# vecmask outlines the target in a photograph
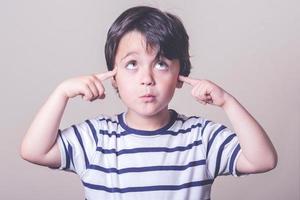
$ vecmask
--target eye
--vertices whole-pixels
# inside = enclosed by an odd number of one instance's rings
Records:
[[[168,64],[167,66],[166,62],[162,61],[158,61],[155,65],[155,68],[159,70],[168,70]]]
[[[125,67],[126,69],[133,70],[137,68],[137,62],[134,60],[130,61],[125,65]]]

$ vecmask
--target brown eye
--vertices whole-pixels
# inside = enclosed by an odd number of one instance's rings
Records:
[[[132,70],[137,69],[137,66],[136,61],[131,61],[127,63],[125,67],[127,69]]]
[[[155,64],[155,68],[159,70],[168,70],[168,66],[165,62],[161,61],[160,61]]]

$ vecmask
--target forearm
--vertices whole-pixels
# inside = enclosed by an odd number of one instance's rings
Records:
[[[81,96],[85,101],[93,101],[97,99],[103,99],[105,96],[102,81],[111,78],[117,74],[117,67],[114,70],[103,73],[77,77],[63,81],[54,91],[36,115],[23,140],[21,147],[21,155],[25,160],[42,165],[54,167],[58,167],[61,163],[60,150],[56,141],[57,139],[58,129],[68,100],[77,96]]]
[[[52,148],[56,141],[58,130],[61,120],[63,114],[68,100],[68,98],[63,95],[60,91],[58,87],[49,97],[42,107],[40,109],[36,115],[29,128],[23,140],[21,147],[21,153],[22,157],[33,162],[37,162],[43,158],[50,150]]]
[[[257,172],[262,171],[269,169],[274,168],[277,162],[277,157],[275,149],[263,128],[260,125],[242,105],[232,96],[228,95],[226,98],[226,103],[222,106],[230,121],[238,137],[242,151],[242,155],[247,159],[248,163],[251,168],[257,169]]]

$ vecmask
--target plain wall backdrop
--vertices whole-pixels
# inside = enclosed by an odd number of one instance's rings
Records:
[[[191,77],[208,79],[214,81],[234,96],[248,109],[267,131],[278,152],[279,162],[276,169],[268,173],[236,178],[230,176],[217,178],[213,186],[212,199],[217,200],[225,199],[262,200],[268,199],[277,200],[287,199],[300,200],[300,175],[299,131],[300,121],[300,8],[300,2],[296,0],[264,0],[242,1],[235,0],[221,1],[182,1],[178,0],[158,1],[141,1],[91,0],[81,1],[77,0],[51,1],[27,0],[0,0],[0,36],[1,108],[0,171],[1,175],[0,188],[0,199],[22,199],[41,200],[84,199],[83,188],[79,179],[75,174],[52,170],[25,162],[19,156],[20,143],[35,114],[56,86],[62,81],[71,77],[106,71],[104,55],[104,45],[108,29],[117,16],[127,8],[137,5],[150,5],[175,14],[181,18],[190,36],[190,53],[193,67]],[[122,112],[124,107],[109,82],[105,82],[107,96],[106,100],[89,103],[77,98],[71,100],[68,105],[60,127],[64,128],[100,113],[111,114]],[[177,91],[169,107],[187,115],[197,114],[231,126],[225,114],[220,108],[200,105],[190,96],[190,86],[185,86]]]

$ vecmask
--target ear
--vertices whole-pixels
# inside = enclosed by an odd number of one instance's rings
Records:
[[[177,88],[182,88],[183,84],[183,82],[179,80],[177,80],[176,87]]]
[[[115,75],[111,80],[112,87],[113,86],[116,90],[118,88],[117,83],[115,77]]]

